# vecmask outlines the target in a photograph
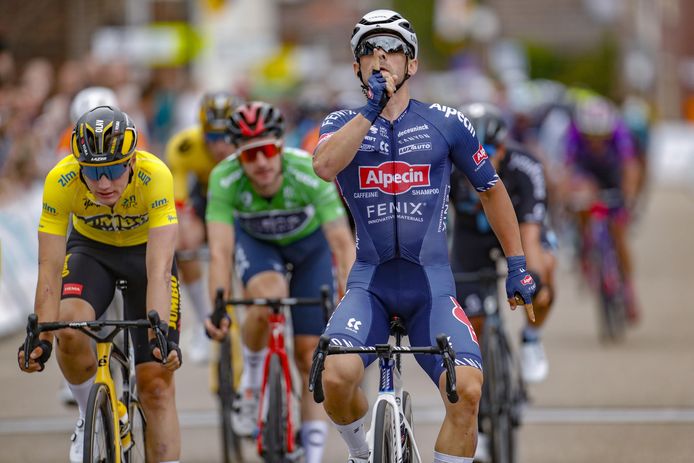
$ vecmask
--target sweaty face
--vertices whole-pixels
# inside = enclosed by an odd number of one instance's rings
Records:
[[[98,180],[95,179],[96,175],[92,175],[91,171],[88,176],[83,168],[82,177],[85,183],[96,199],[99,203],[107,206],[111,206],[115,205],[123,193],[128,184],[132,167],[133,159],[126,163],[126,169],[119,169],[121,172],[119,176],[110,176],[106,173],[102,172]]]
[[[245,173],[259,194],[264,195],[271,195],[275,193],[281,184],[281,157],[282,145],[281,140],[273,137],[265,137],[244,142],[238,147],[239,158]]]

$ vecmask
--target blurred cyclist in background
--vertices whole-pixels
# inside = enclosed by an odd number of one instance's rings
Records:
[[[284,148],[284,117],[277,108],[265,102],[252,102],[236,108],[228,122],[229,139],[238,149],[233,157],[228,158],[215,167],[210,177],[210,191],[206,217],[211,258],[209,273],[210,288],[213,298],[216,288],[223,288],[227,296],[231,295],[232,255],[235,255],[235,267],[247,298],[318,297],[322,286],[334,287],[333,258],[341,295],[344,291],[347,274],[354,260],[354,243],[343,207],[334,184],[323,181],[313,173],[310,155],[303,150]],[[320,305],[291,308],[291,315],[294,338],[294,357],[303,381],[301,404],[301,440],[305,450],[307,463],[320,463],[327,431],[324,413],[308,391],[308,376],[314,351],[325,325],[325,315]],[[240,382],[239,413],[232,415],[234,428],[239,435],[251,435],[257,427],[258,403],[269,332],[267,307],[253,306],[247,310],[242,329],[244,348],[244,367]],[[227,326],[218,331],[208,320],[205,325],[215,339],[221,340]],[[287,264],[292,266],[291,279],[287,279]]]
[[[553,276],[556,260],[553,251],[552,233],[547,226],[547,188],[542,164],[522,146],[510,139],[507,125],[499,108],[487,103],[470,103],[459,109],[470,120],[478,137],[509,193],[519,224],[523,249],[526,255],[527,267],[538,288],[533,301],[536,319],[532,321],[528,319],[522,333],[522,348],[521,357],[523,378],[529,382],[539,382],[545,379],[548,373],[548,363],[540,337],[540,331],[550,310],[554,292]],[[500,245],[487,219],[478,196],[461,171],[454,170],[451,181],[451,197],[454,213],[454,227],[451,254],[453,272],[472,272],[488,268],[495,269],[496,264],[489,254],[492,249],[499,249]],[[457,294],[479,338],[482,330],[484,312],[477,284],[457,283]]]
[[[209,341],[204,332],[204,322],[211,310],[209,298],[200,263],[195,253],[206,241],[206,236],[204,220],[207,201],[208,178],[213,168],[235,149],[227,140],[226,129],[228,120],[236,105],[235,97],[226,92],[213,92],[203,95],[200,107],[199,125],[188,128],[177,134],[168,142],[166,149],[166,161],[170,168],[174,179],[174,193],[180,226],[177,250],[180,254],[178,262],[184,287],[192,302],[198,321],[192,332],[190,358],[195,362],[203,362],[207,360],[209,351]],[[194,254],[186,257],[185,252]]]
[[[598,95],[582,95],[575,103],[572,121],[567,138],[565,181],[560,182],[564,189],[562,196],[575,211],[576,209],[580,236],[584,236],[589,217],[587,206],[600,198],[601,193],[608,190],[617,197],[612,199],[609,205],[610,225],[610,232],[614,240],[625,285],[626,308],[627,316],[631,322],[637,322],[639,315],[637,297],[633,283],[633,267],[627,233],[630,220],[630,213],[637,197],[639,181],[639,167],[636,158],[633,140],[616,107],[608,100]]]

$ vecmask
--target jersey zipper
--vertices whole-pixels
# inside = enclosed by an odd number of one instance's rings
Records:
[[[399,240],[398,213],[398,205],[397,201],[398,199],[397,186],[393,197],[394,223],[395,245],[395,257],[397,258],[401,257],[401,253]],[[391,162],[392,175],[395,176],[395,148],[394,123],[389,120],[389,147]]]

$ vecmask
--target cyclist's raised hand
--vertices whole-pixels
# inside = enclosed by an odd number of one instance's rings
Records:
[[[506,284],[506,291],[509,304],[513,311],[519,305],[524,305],[529,319],[534,322],[535,320],[532,298],[536,291],[536,285],[532,277],[527,270],[526,265],[526,261],[524,256],[512,256],[507,258],[508,268],[508,274]]]
[[[374,69],[368,79],[366,88],[367,104],[361,109],[360,113],[368,120],[373,123],[386,105],[389,99],[395,91],[394,76],[386,71]]]
[[[23,371],[30,373],[43,371],[46,363],[50,357],[52,352],[52,345],[49,341],[43,340],[39,340],[38,344],[31,352],[29,356],[29,365],[25,369],[25,359],[24,344],[20,345],[18,352],[18,357],[19,368]]]

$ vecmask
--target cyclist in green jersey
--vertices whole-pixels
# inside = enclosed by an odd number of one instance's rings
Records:
[[[228,131],[231,140],[238,148],[234,154],[216,166],[210,175],[206,218],[210,253],[209,288],[213,294],[217,288],[223,288],[227,297],[231,297],[231,254],[235,255],[236,270],[247,298],[318,297],[322,285],[334,286],[333,261],[341,295],[344,291],[347,275],[355,258],[355,246],[344,208],[333,183],[325,182],[314,174],[311,157],[303,150],[283,148],[284,123],[282,115],[278,109],[267,103],[251,102],[238,107],[230,117]],[[314,349],[325,326],[323,310],[319,305],[292,309],[295,361],[303,379],[301,439],[305,446],[307,463],[320,462],[327,428],[322,407],[314,403],[307,389],[307,379]],[[262,379],[261,369],[268,337],[267,307],[253,307],[247,311],[242,330],[244,349],[244,369],[241,380],[240,412],[233,420],[235,430],[241,435],[250,435],[256,427],[257,401]],[[208,319],[205,326],[214,339],[223,339],[227,326],[223,323],[221,329],[216,329]],[[291,279],[286,276],[287,265],[291,265]]]

